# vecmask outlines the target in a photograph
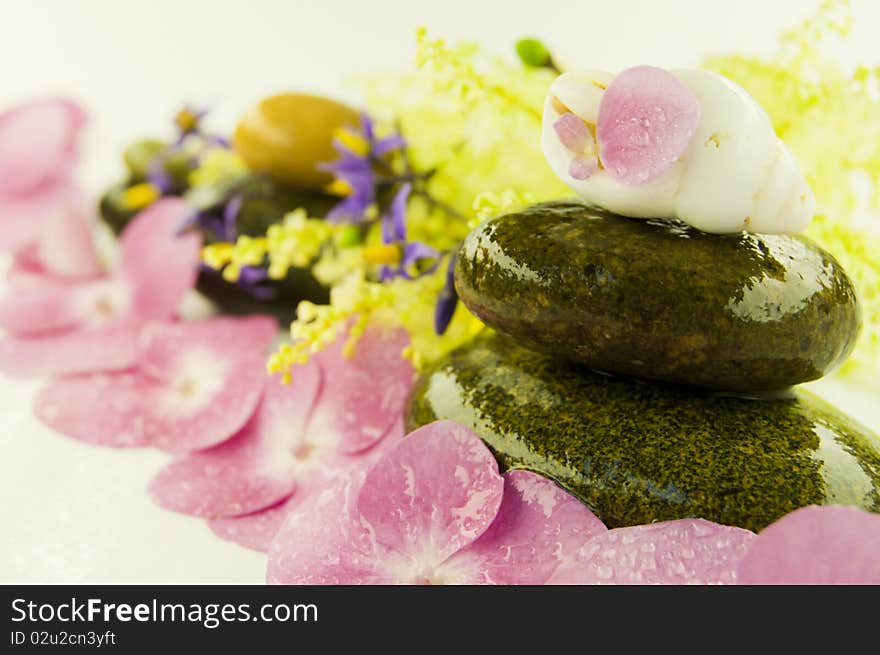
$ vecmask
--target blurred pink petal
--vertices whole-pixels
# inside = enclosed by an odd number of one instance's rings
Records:
[[[741,560],[738,567],[738,580],[739,584],[828,585],[835,584],[868,585],[880,585],[880,515],[852,507],[842,506],[809,506],[794,511],[763,530],[754,541]]]
[[[439,568],[439,577],[449,582],[465,584],[545,584],[563,560],[572,556],[590,538],[606,532],[607,528],[583,503],[550,480],[532,472],[520,470],[506,472],[503,501],[494,522],[476,541],[451,557]]]
[[[32,195],[4,197],[0,192],[0,251],[9,252],[17,252],[29,246],[35,246],[44,233],[46,225],[53,216],[73,214],[80,215],[83,210],[83,193],[70,183],[60,183]]]
[[[21,196],[37,192],[45,187],[63,181],[68,177],[75,162],[79,134],[86,121],[86,114],[80,106],[69,100],[60,97],[23,103],[0,114],[0,197]]]
[[[118,274],[130,284],[132,289],[131,318],[138,320],[164,318],[172,314],[183,296],[193,287],[197,276],[201,249],[201,238],[195,230],[178,236],[179,230],[190,210],[184,200],[166,196],[143,211],[127,226],[120,239],[120,258]]]
[[[39,376],[76,373],[86,370],[105,371],[126,369],[134,364],[137,352],[138,332],[125,324],[85,330],[77,330],[31,336],[13,336],[0,340],[0,372],[8,375],[23,376]]]
[[[237,432],[252,415],[261,396],[265,379],[264,358],[276,330],[275,321],[268,317],[251,317],[243,319],[221,318],[193,323],[149,324],[141,335],[135,367],[122,372],[99,373],[55,380],[38,394],[34,412],[42,422],[68,436],[88,442],[114,446],[151,445],[174,451],[202,449],[221,443]]]
[[[47,272],[63,277],[95,277],[103,272],[95,247],[92,234],[92,227],[88,221],[84,199],[71,198],[69,206],[48,216],[42,228],[41,234],[36,244],[36,259]]]
[[[585,543],[573,558],[563,563],[550,580],[551,584],[731,584],[736,583],[736,565],[755,536],[752,532],[739,528],[719,525],[700,519],[682,519],[678,520],[614,529],[599,535]]]
[[[170,317],[183,297],[194,285],[200,254],[200,238],[197,234],[177,235],[175,231],[189,210],[183,200],[170,198],[161,200],[136,216],[123,234],[121,262],[117,273],[94,278],[64,279],[35,263],[25,263],[13,272],[8,294],[0,303],[0,325],[12,333],[14,342],[0,352],[0,371],[12,374],[44,374],[97,371],[109,368],[104,359],[110,358],[113,370],[135,362],[120,358],[116,352],[92,357],[92,351],[78,352],[78,343],[92,344],[94,336],[64,338],[75,333],[103,332],[112,327],[116,336],[126,329],[132,333],[129,341],[135,339],[143,323],[151,319],[164,319]],[[52,331],[53,357],[38,356],[38,361],[31,364],[21,360],[33,350],[34,341],[22,337],[41,337]],[[81,256],[80,264],[86,261],[87,256]],[[74,246],[81,249],[82,243],[76,242]],[[59,353],[59,349],[72,349]]]
[[[666,172],[683,155],[700,120],[700,107],[698,99],[688,87],[669,72],[659,68],[648,66],[638,66],[624,71],[615,77],[605,90],[599,108],[597,126],[597,136],[601,160],[608,174],[623,184],[636,185],[648,183]]]

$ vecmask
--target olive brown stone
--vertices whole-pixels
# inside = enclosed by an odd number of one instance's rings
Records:
[[[803,236],[743,234],[709,235],[680,223],[625,218],[572,200],[536,204],[524,210],[489,219],[470,233],[458,253],[454,282],[461,300],[474,314],[496,330],[516,338],[519,344],[604,371],[723,390],[744,391],[772,390],[818,378],[842,362],[852,349],[859,330],[860,312],[853,284],[833,257]]]
[[[846,504],[880,512],[880,444],[876,435],[811,394],[800,390],[753,398],[598,374],[517,346],[503,336],[482,337],[426,370],[415,385],[406,414],[408,430],[438,419],[450,419],[472,428],[491,448],[503,468],[524,468],[550,477],[584,501],[610,528],[693,516],[758,531],[791,510],[811,504]]]

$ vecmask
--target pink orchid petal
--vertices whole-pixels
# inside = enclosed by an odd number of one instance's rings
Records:
[[[252,550],[267,553],[272,541],[281,528],[288,515],[300,502],[308,497],[301,494],[296,494],[285,501],[250,514],[217,518],[209,521],[209,528],[220,538],[237,544]]]
[[[320,411],[323,415],[314,419],[328,430],[336,431],[340,436],[342,450],[347,453],[355,453],[370,448],[382,438],[402,414],[412,385],[414,372],[410,362],[400,355],[409,342],[405,331],[370,328],[360,337],[353,357],[345,357],[342,352],[346,340],[344,336],[329,348],[318,355],[324,375],[325,384]]]
[[[86,217],[85,201],[78,197],[69,199],[70,205],[63,210],[52,213],[44,223],[41,236],[37,243],[37,259],[47,272],[63,277],[95,277],[103,272],[93,239],[91,226]]]
[[[880,585],[880,515],[852,507],[840,506],[808,506],[790,513],[765,529],[759,534],[738,565],[738,583],[745,584],[828,585],[833,584]]]
[[[151,481],[149,491],[155,502],[170,510],[208,518],[249,514],[276,504],[291,495],[296,485],[296,477],[292,469],[293,455],[285,450],[285,433],[303,431],[318,394],[321,378],[317,364],[310,363],[299,367],[291,385],[285,387],[273,380],[269,382],[263,399],[254,415],[240,432],[231,439],[211,449],[187,455],[172,462]]]
[[[167,318],[173,314],[182,298],[194,285],[200,260],[201,238],[194,230],[179,236],[179,230],[190,210],[186,202],[179,198],[165,197],[138,214],[126,228],[120,239],[120,260],[118,273],[129,282],[134,291],[131,306],[132,318],[139,320]]]
[[[496,519],[478,540],[450,558],[442,567],[452,581],[465,584],[545,584],[563,560],[573,556],[585,541],[608,530],[603,523],[580,501],[543,476],[525,470],[514,470],[505,474],[504,496]]]
[[[357,510],[370,529],[377,547],[383,550],[386,563],[396,558],[403,567],[410,561],[416,566],[436,566],[478,538],[494,520],[501,502],[504,485],[492,453],[470,429],[449,421],[437,421],[415,431],[391,448],[369,471],[358,499]]]
[[[17,376],[33,376],[56,375],[96,371],[119,370],[132,366],[136,359],[139,328],[129,325],[117,325],[103,328],[18,337],[8,337],[0,342],[0,373]]]
[[[744,529],[716,524],[700,519],[683,519],[615,529],[601,534],[586,542],[574,557],[564,562],[550,580],[550,584],[733,584],[736,580],[736,565],[756,535]]]
[[[655,179],[672,167],[685,151],[700,119],[700,107],[698,99],[688,87],[666,70],[649,66],[639,66],[624,71],[615,77],[605,90],[599,106],[597,132],[601,160],[608,174],[621,183],[631,185],[645,184]]]
[[[589,130],[586,125],[577,115],[572,112],[566,112],[559,117],[555,122],[553,126],[556,133],[561,143],[568,149],[575,152],[580,153],[584,151],[590,146],[594,144],[594,140]]]
[[[346,475],[340,475],[326,488],[308,499],[289,513],[269,546],[268,553],[267,582],[271,584],[322,585],[351,584],[387,584],[395,581],[390,573],[378,566],[369,533],[361,523],[355,519],[357,496],[363,484],[366,473],[365,469],[355,469]]]
[[[215,319],[198,323],[152,324],[144,328],[136,359],[142,364],[136,369],[114,373],[93,374],[55,380],[38,395],[35,410],[39,419],[63,434],[92,443],[121,446],[152,444],[170,450],[207,448],[226,440],[238,431],[252,415],[261,396],[265,379],[264,356],[269,341],[271,320],[264,316],[245,319]],[[170,343],[180,348],[175,359],[165,357]],[[90,335],[99,331],[82,331],[71,335]]]
[[[598,162],[595,156],[589,155],[580,155],[573,158],[569,166],[569,175],[576,180],[583,180],[587,179],[593,175],[598,171]]]
[[[60,181],[68,176],[75,160],[78,135],[87,120],[82,108],[70,100],[57,98],[25,103],[12,108],[0,114],[0,196],[24,195],[36,191],[42,186]]]

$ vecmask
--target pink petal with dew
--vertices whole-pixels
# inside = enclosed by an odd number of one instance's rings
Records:
[[[449,421],[439,421],[420,428],[391,447],[369,469],[353,468],[350,474],[338,476],[332,485],[306,500],[289,515],[270,546],[267,581],[277,584],[360,584],[423,583],[435,580],[439,564],[483,534],[498,513],[504,484],[490,451],[469,429]]]
[[[371,449],[353,456],[341,456],[336,467],[329,467],[320,474],[314,474],[298,477],[295,493],[280,504],[247,515],[226,517],[210,520],[209,524],[213,532],[221,538],[258,551],[267,552],[270,544],[288,514],[299,509],[300,504],[308,503],[312,498],[321,493],[341,475],[349,475],[353,471],[363,471],[379,458],[383,452],[394,445],[405,434],[402,416],[398,421],[378,444]]]
[[[357,509],[361,522],[368,526],[385,565],[392,567],[394,576],[401,581],[416,580],[482,535],[496,517],[502,499],[504,483],[491,452],[470,429],[450,421],[438,421],[418,429],[396,444],[370,469],[358,499]]]
[[[345,357],[342,352],[346,340],[344,336],[318,356],[324,375],[325,386],[319,411],[323,415],[315,418],[324,428],[339,433],[342,451],[354,453],[370,448],[382,438],[402,414],[413,382],[414,371],[409,361],[402,356],[402,352],[409,342],[408,337],[403,330],[387,330],[371,327],[360,337],[352,357]]]
[[[363,469],[354,469],[350,474],[338,476],[328,487],[310,497],[288,514],[269,546],[268,553],[267,582],[271,584],[322,585],[351,584],[387,584],[395,581],[379,564],[369,532],[357,518],[356,510],[357,496],[367,472]]]
[[[597,124],[597,138],[602,162],[609,176],[624,184],[637,185],[648,183],[666,172],[684,153],[700,121],[700,106],[697,97],[685,84],[664,69],[648,66],[639,66],[624,71],[615,77],[606,89],[600,102]]]
[[[149,324],[142,333],[138,369],[152,378],[154,391],[147,406],[145,419],[154,426],[152,445],[174,452],[198,450],[220,444],[240,430],[254,413],[261,398],[266,380],[265,364],[268,348],[277,332],[277,323],[269,316],[253,316],[245,318],[216,318],[197,322]]]
[[[58,375],[98,371],[120,370],[132,366],[136,359],[139,328],[128,325],[117,325],[89,330],[78,330],[32,336],[8,337],[0,342],[0,373],[16,376],[35,376]]]
[[[809,506],[790,513],[765,529],[759,534],[738,565],[738,583],[745,584],[828,585],[833,584],[880,585],[880,515],[852,507],[842,506]]]
[[[210,529],[221,539],[232,542],[249,549],[264,553],[268,552],[271,542],[280,529],[288,515],[301,501],[306,499],[306,495],[297,494],[277,504],[246,515],[217,518],[208,521]]]
[[[700,519],[677,520],[616,529],[601,534],[586,542],[573,558],[564,562],[550,579],[549,584],[731,584],[736,583],[736,566],[755,536],[752,532],[739,528],[720,525]]]
[[[68,211],[59,211],[51,214],[43,225],[42,233],[37,243],[37,259],[45,270],[52,274],[65,277],[95,277],[103,272],[93,239],[92,228],[86,216],[85,202],[81,199],[71,199],[71,204]]]
[[[563,560],[571,557],[589,539],[608,530],[603,523],[580,501],[543,476],[525,470],[515,470],[505,473],[504,496],[497,516],[491,525],[476,541],[453,556],[442,565],[439,576],[447,581],[465,584],[545,584]]]
[[[293,470],[293,455],[288,449],[290,433],[303,431],[316,400],[321,381],[320,372],[316,364],[311,362],[299,368],[291,385],[282,385],[273,379],[269,381],[263,398],[255,414],[237,435],[216,447],[179,458],[163,469],[149,484],[149,493],[157,504],[174,511],[211,518],[249,514],[276,504],[291,495],[296,485],[296,476]]]
[[[201,246],[201,237],[194,230],[179,236],[179,230],[190,210],[186,202],[179,198],[166,197],[161,199],[137,215],[126,228],[120,239],[120,256],[118,274],[128,281],[133,289],[132,317],[139,320],[152,319],[162,319],[172,316],[182,298],[193,286],[197,277]]]
[[[86,121],[86,114],[80,106],[68,99],[55,98],[25,103],[14,107],[0,114],[0,196],[23,195],[38,191],[41,187],[61,181],[69,175],[76,158],[76,147],[79,134]]]
[[[38,395],[35,410],[40,420],[65,435],[92,443],[120,446],[151,444],[174,450],[195,449],[216,445],[236,433],[252,415],[261,396],[265,379],[263,359],[268,342],[267,317],[245,319],[217,319],[196,323],[147,325],[137,352],[138,368],[116,373],[93,374],[54,380]],[[153,349],[163,353],[170,342],[180,348],[175,362],[157,355],[158,365],[150,360]]]
[[[90,444],[115,447],[137,447],[149,445],[152,435],[152,425],[143,419],[142,402],[152,391],[151,381],[139,373],[131,370],[125,372],[92,374],[56,379],[38,393],[34,407],[36,417],[44,424],[62,434]]]

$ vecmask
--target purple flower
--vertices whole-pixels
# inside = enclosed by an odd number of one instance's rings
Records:
[[[406,209],[411,189],[411,184],[404,184],[393,199],[389,213],[383,214],[381,226],[383,243],[387,245],[396,245],[400,247],[401,253],[399,260],[395,266],[383,265],[380,270],[379,277],[382,282],[398,277],[409,279],[414,278],[410,271],[420,260],[427,259],[435,260],[431,267],[418,273],[416,277],[434,272],[439,262],[439,253],[433,248],[421,242],[407,240],[406,227]]]
[[[320,169],[332,173],[335,178],[330,190],[345,196],[328,214],[326,220],[332,223],[362,223],[373,219],[377,212],[377,186],[381,183],[394,181],[388,179],[382,180],[381,168],[389,169],[388,162],[383,158],[390,153],[404,149],[407,144],[402,136],[396,133],[387,137],[377,138],[375,133],[374,122],[367,114],[362,113],[360,132],[343,129],[334,141],[334,146],[340,156],[337,160],[320,165]],[[393,178],[393,172],[387,171]]]
[[[438,336],[444,334],[451,321],[458,303],[458,295],[454,285],[454,269],[457,257],[456,251],[453,251],[450,256],[447,269],[445,285],[439,296],[435,309],[435,318],[434,322],[435,332]]]

